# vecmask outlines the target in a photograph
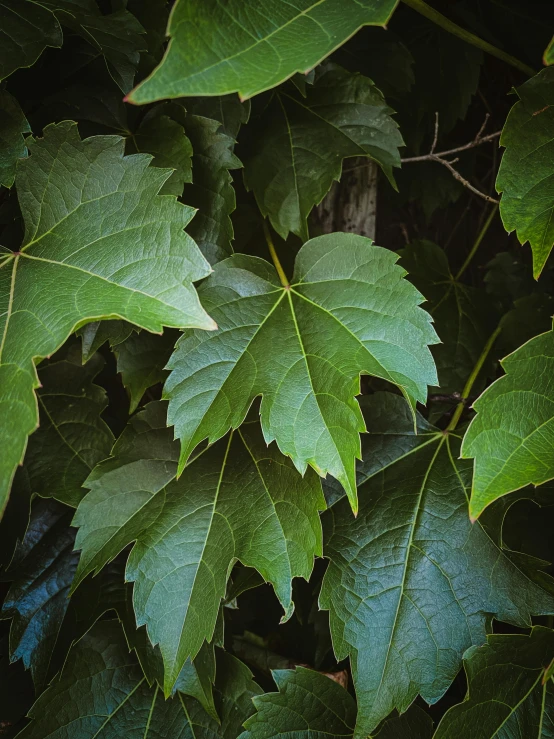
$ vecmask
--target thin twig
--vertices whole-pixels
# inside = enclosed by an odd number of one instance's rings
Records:
[[[462,152],[498,138],[501,133],[500,131],[484,136],[482,135],[489,118],[489,114],[487,113],[484,121],[473,140],[464,145],[437,153],[435,150],[438,137],[439,120],[437,112],[435,115],[435,127],[433,143],[428,154],[400,159],[402,164],[408,163],[430,161],[439,163],[447,168],[455,179],[460,182],[463,186],[481,198],[491,203],[498,204],[498,200],[484,193],[475,187],[458,172],[453,166],[458,160],[458,158],[451,160],[446,159],[448,156]]]

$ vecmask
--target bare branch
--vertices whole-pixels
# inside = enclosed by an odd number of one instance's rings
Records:
[[[435,128],[433,141],[429,154],[401,159],[401,163],[407,163],[429,161],[438,162],[447,168],[455,179],[472,192],[488,202],[498,204],[499,201],[484,193],[477,189],[456,170],[453,165],[460,159],[457,158],[450,160],[445,158],[451,155],[459,153],[475,147],[487,142],[492,141],[500,136],[500,131],[484,136],[482,134],[486,127],[490,115],[487,113],[484,121],[473,140],[464,145],[452,149],[439,152],[435,152],[438,136],[438,112],[435,115]]]

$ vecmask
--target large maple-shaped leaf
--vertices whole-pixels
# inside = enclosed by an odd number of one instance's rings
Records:
[[[319,481],[312,471],[302,479],[290,461],[274,447],[267,448],[255,423],[249,423],[206,451],[187,466],[183,475],[176,481],[179,448],[165,422],[166,403],[150,403],[143,412],[136,416],[115,446],[112,458],[98,465],[86,483],[91,489],[77,510],[74,524],[80,527],[75,548],[82,549],[76,582],[114,558],[128,543],[136,542],[128,560],[126,578],[134,583],[134,605],[138,625],[146,624],[151,641],[160,646],[165,666],[165,691],[169,694],[187,657],[196,655],[204,640],[211,640],[231,567],[236,558],[257,570],[272,583],[288,617],[292,612],[291,581],[294,576],[310,577],[314,556],[321,553],[321,531],[318,511],[326,508]]]
[[[399,148],[404,143],[382,94],[370,79],[358,73],[353,74],[333,64],[327,64],[316,76],[315,84],[306,87],[305,97],[291,86],[278,90],[259,120],[252,120],[247,129],[250,133],[249,146],[244,156],[244,178],[247,188],[253,191],[262,214],[268,216],[276,231],[285,239],[290,231],[307,241],[308,235],[307,218],[312,208],[322,200],[334,181],[340,179],[343,160],[347,157],[366,156],[379,163],[393,184],[392,168],[400,166]]]
[[[28,713],[32,721],[20,734],[21,739],[40,739],[62,735],[68,739],[112,739],[123,736],[127,739],[169,739],[175,737],[194,737],[198,739],[235,739],[237,727],[253,712],[251,697],[259,692],[258,686],[252,681],[250,672],[233,657],[225,655],[218,673],[219,705],[220,724],[206,713],[197,701],[180,694],[166,701],[158,687],[150,687],[134,655],[130,654],[119,624],[115,621],[101,621],[72,648],[61,673],[41,696]]]
[[[194,212],[171,197],[156,195],[171,173],[148,165],[151,157],[145,155],[123,156],[124,139],[117,136],[97,136],[81,141],[75,123],[66,122],[46,127],[44,138],[30,144],[30,158],[19,161],[16,185],[25,223],[25,237],[19,252],[0,252],[0,443],[2,450],[0,465],[0,512],[5,505],[13,472],[23,456],[27,435],[35,429],[38,418],[34,389],[37,385],[35,362],[57,350],[71,332],[89,319],[121,317],[152,331],[161,331],[164,324],[177,327],[194,326],[212,330],[215,325],[202,308],[191,282],[207,275],[209,267],[193,241],[182,231]]]
[[[529,635],[523,634],[512,635],[498,634],[489,636],[485,645],[471,648],[463,658],[469,687],[464,702],[451,708],[442,719],[434,739],[457,739],[470,736],[475,739],[550,739],[554,734],[554,685],[547,675],[547,668],[554,658],[554,634],[552,630],[536,626]]]
[[[467,647],[484,642],[488,614],[519,626],[529,625],[531,614],[554,612],[554,589],[548,576],[540,574],[548,591],[537,585],[529,572],[522,570],[491,534],[493,522],[500,527],[503,515],[491,520],[486,531],[479,522],[472,525],[467,514],[468,499],[465,482],[469,471],[467,462],[457,462],[457,439],[431,430],[416,436],[410,418],[402,412],[401,398],[377,395],[367,402],[366,414],[369,430],[360,467],[360,512],[353,521],[346,499],[338,502],[324,517],[325,554],[330,560],[320,595],[320,607],[330,610],[330,625],[334,649],[338,659],[350,656],[358,702],[358,717],[355,737],[365,737],[395,708],[404,712],[419,693],[427,703],[434,703],[443,695],[459,670],[462,656]]]
[[[472,421],[465,435],[462,447],[462,456],[475,459],[475,468],[469,514],[475,519],[485,507],[501,496],[530,484],[537,485],[554,478],[554,332],[550,331],[530,340],[501,362],[506,374],[489,387],[473,405],[478,414]]]
[[[24,135],[30,132],[30,126],[16,99],[6,91],[0,89],[0,186],[11,187],[14,183],[17,160],[25,156],[27,152]]]
[[[350,694],[339,684],[320,672],[299,667],[295,670],[277,670],[272,673],[279,692],[260,695],[253,699],[257,712],[245,722],[245,730],[238,739],[275,739],[289,734],[297,739],[309,739],[322,736],[337,739],[352,739],[356,717],[356,704]],[[415,705],[405,714],[387,719],[376,733],[371,735],[374,739],[430,739],[432,732],[432,722],[430,717]]]
[[[500,212],[505,228],[510,232],[515,230],[520,243],[530,242],[533,253],[533,270],[535,277],[539,276],[554,244],[554,67],[543,70],[516,90],[520,99],[514,106],[508,116],[501,135],[500,144],[506,147],[496,181],[497,190],[502,193]]]
[[[60,25],[54,14],[40,3],[33,0],[0,0],[0,80],[7,77],[19,68],[31,66],[37,59],[47,46],[54,47],[61,47],[63,38]]]
[[[76,531],[70,528],[71,510],[57,502],[37,500],[33,507],[30,522],[23,541],[19,543],[10,566],[1,579],[12,583],[0,611],[0,619],[12,619],[10,631],[10,657],[12,661],[22,659],[26,669],[30,668],[37,693],[43,688],[50,671],[52,658],[69,602],[68,595],[77,566],[78,556],[73,550]]]
[[[265,442],[276,440],[282,452],[290,456],[302,474],[309,463],[324,477],[328,472],[342,483],[355,510],[356,506],[355,460],[360,454],[359,434],[365,427],[355,395],[359,394],[359,374],[366,373],[397,384],[412,404],[426,401],[427,385],[437,383],[432,357],[427,345],[437,340],[428,315],[418,305],[423,298],[404,277],[405,271],[395,265],[397,254],[373,245],[368,238],[339,232],[310,240],[298,253],[291,287],[282,287],[272,266],[260,258],[236,255],[216,265],[214,273],[199,289],[203,303],[220,327],[214,334],[186,331],[168,365],[171,371],[163,392],[170,399],[168,417],[182,443],[180,469],[198,443],[208,438],[211,443],[242,423],[255,397],[262,394],[261,419]]]
[[[165,57],[149,78],[140,84],[130,95],[130,101],[140,104],[160,99],[191,95],[222,95],[237,91],[242,98],[248,98],[277,85],[298,72],[308,72],[364,25],[385,25],[396,5],[396,0],[288,0],[254,0],[249,3],[246,16],[242,0],[228,0],[223,7],[215,0],[205,0],[201,3],[191,0],[179,0],[173,8],[168,27],[170,42]]]

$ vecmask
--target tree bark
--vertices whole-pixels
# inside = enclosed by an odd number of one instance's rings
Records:
[[[314,222],[315,230],[320,234],[341,231],[356,233],[374,239],[375,237],[377,193],[378,165],[366,157],[357,157],[345,160],[344,167],[345,172],[340,181],[333,183],[330,191],[314,212]]]

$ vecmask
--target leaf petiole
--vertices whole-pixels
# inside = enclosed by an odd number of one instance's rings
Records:
[[[456,408],[452,418],[446,429],[446,432],[454,431],[463,412],[467,400],[470,395],[473,386],[479,374],[486,359],[502,329],[500,324],[489,338],[482,351],[467,381],[462,393],[460,401]]]
[[[264,218],[263,225],[264,233],[270,254],[282,285],[286,289],[290,288],[290,284],[278,257],[271,235],[267,221]]]

